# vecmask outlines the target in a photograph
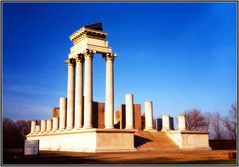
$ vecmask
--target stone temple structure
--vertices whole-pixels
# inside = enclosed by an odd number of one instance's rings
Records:
[[[161,130],[181,149],[210,149],[208,142],[208,133],[204,132],[197,132],[187,131],[185,125],[185,116],[178,116],[178,123],[179,129],[175,132],[172,127],[172,119],[168,116],[163,116],[157,123],[157,127],[153,127],[153,105],[152,101],[146,101],[144,105],[145,116],[141,115],[141,104],[134,104],[134,99],[132,94],[125,95],[125,104],[120,105],[119,110],[115,112],[114,109],[114,61],[117,56],[110,47],[106,38],[107,33],[103,31],[101,22],[82,27],[70,36],[70,39],[73,43],[68,58],[65,63],[68,67],[68,78],[67,97],[60,97],[58,107],[54,107],[52,113],[52,119],[46,120],[41,120],[39,124],[35,119],[31,123],[31,132],[27,136],[27,140],[39,140],[39,150],[77,151],[82,152],[109,152],[132,151],[138,151],[135,147],[135,132],[142,131],[149,133],[157,133],[158,127],[161,126]],[[106,82],[105,103],[93,101],[93,91],[92,64],[95,54],[101,54],[106,63]]]

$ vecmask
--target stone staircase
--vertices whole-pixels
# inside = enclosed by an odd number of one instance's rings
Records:
[[[168,151],[179,150],[179,147],[164,133],[166,132],[160,131],[150,132],[138,131],[137,133],[136,131],[134,138],[135,144],[135,148],[139,150],[140,151],[145,151],[149,150],[154,151],[152,150],[159,151]]]

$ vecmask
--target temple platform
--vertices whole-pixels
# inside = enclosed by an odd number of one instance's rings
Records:
[[[134,136],[135,130],[115,129],[93,129],[87,129],[73,130],[67,131],[69,130],[60,131],[40,132],[27,135],[27,140],[39,140],[39,150],[65,151],[86,152],[122,152],[137,151],[134,146]]]
[[[208,132],[192,131],[187,130],[179,131],[167,130],[169,131],[165,131],[166,135],[172,139],[178,146],[181,150],[211,150],[211,148],[209,145],[209,143]]]

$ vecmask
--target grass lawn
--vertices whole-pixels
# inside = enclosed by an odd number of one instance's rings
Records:
[[[117,153],[91,153],[67,152],[45,151],[40,151],[39,156],[23,156],[21,150],[6,150],[4,154],[3,160],[4,164],[236,164],[236,159],[229,159],[228,153],[233,151],[231,150],[224,150],[202,151],[166,151],[162,152],[158,151],[145,151]]]

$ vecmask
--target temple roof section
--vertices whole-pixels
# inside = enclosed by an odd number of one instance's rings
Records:
[[[74,43],[72,44],[76,44],[83,39],[88,38],[86,37],[91,38],[95,38],[103,40],[105,40],[107,33],[105,32],[103,32],[102,23],[97,23],[93,24],[87,25],[81,28],[75,32],[70,36],[70,40]]]

